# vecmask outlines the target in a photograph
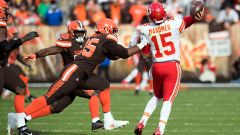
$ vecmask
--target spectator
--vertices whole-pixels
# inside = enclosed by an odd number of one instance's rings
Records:
[[[131,6],[132,6],[132,3],[128,0],[122,0],[120,1],[121,9],[121,17],[122,15],[121,19],[121,23],[125,24],[126,23],[131,23],[132,19],[131,16],[128,11],[129,11]]]
[[[121,10],[120,3],[119,2],[116,2],[112,3],[110,7],[111,11],[111,19],[118,23],[119,23],[119,22],[121,19]]]
[[[240,16],[240,0],[236,0],[236,2],[234,8],[238,13],[239,18]]]
[[[224,9],[220,11],[218,18],[218,23],[220,23],[225,27],[223,28],[227,29],[229,28],[231,24],[237,23],[239,21],[239,17],[237,12],[233,9],[231,4],[226,4]]]
[[[74,20],[77,20],[75,19],[79,20],[85,24],[83,25],[88,25],[89,21],[88,23],[87,16],[86,5],[85,0],[81,0],[83,1],[78,1],[76,5],[73,10]]]
[[[39,17],[40,16],[44,21],[44,19],[49,7],[48,0],[41,0],[41,2],[38,7],[37,9]]]
[[[183,12],[184,10],[182,6],[181,8],[181,1],[179,0],[170,0],[172,1],[167,1],[166,12],[167,12],[167,16],[171,18],[174,17],[184,18],[183,17]]]
[[[102,10],[100,5],[94,4],[96,5],[93,5],[89,12],[89,16],[91,17],[91,26],[95,26],[96,23],[101,19],[106,17],[106,16]]]
[[[143,18],[146,14],[147,10],[145,6],[144,6],[142,1],[137,1],[137,3],[130,8],[129,12],[133,19],[132,22],[133,20],[132,24],[135,26],[139,25],[139,23],[140,25]]]
[[[205,5],[206,3],[206,8],[210,11],[213,16],[217,17],[221,8],[221,6],[223,2],[223,0],[206,0]]]
[[[106,79],[109,80],[110,80],[109,73],[110,60],[107,58],[99,65],[98,70],[98,74],[101,75],[102,75],[103,72],[104,74]]]
[[[27,24],[25,22],[29,15],[30,14],[28,10],[27,11],[28,7],[27,3],[23,2],[20,4],[20,6],[18,10],[17,10],[14,16],[16,17],[16,21],[18,25],[22,25]]]
[[[101,6],[101,8],[107,18],[110,18],[111,16],[110,12],[110,8],[111,2],[113,0],[96,0],[98,5],[99,3]]]
[[[217,22],[215,17],[211,12],[211,10],[204,10],[206,11],[205,15],[205,19],[204,19],[209,26],[209,32],[211,32],[222,31],[223,27],[218,23]]]
[[[57,4],[55,0],[52,0],[48,10],[45,16],[45,21],[47,25],[54,26],[58,26],[62,24],[63,20],[63,14],[60,8],[56,6],[58,5]]]
[[[209,58],[206,58],[201,61],[200,73],[199,80],[203,83],[212,83],[216,82],[215,66],[210,62]]]

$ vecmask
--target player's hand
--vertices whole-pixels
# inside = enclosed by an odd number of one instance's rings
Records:
[[[21,38],[21,39],[23,43],[27,41],[31,40],[37,37],[39,37],[39,34],[35,31],[31,32],[28,33],[28,34]]]
[[[204,16],[204,9],[203,7],[202,11],[201,11],[193,18],[199,21],[203,20]]]
[[[33,53],[29,55],[25,57],[24,56],[24,60],[28,60],[26,61],[31,60],[35,60],[36,59],[36,55],[37,54]]]

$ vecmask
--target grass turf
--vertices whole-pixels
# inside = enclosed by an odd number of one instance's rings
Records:
[[[165,134],[168,135],[240,135],[240,89],[221,89],[217,90],[203,88],[201,89],[192,89],[184,91],[180,91],[175,101]],[[147,102],[151,97],[145,92],[141,92],[139,96],[133,96],[133,91],[111,91],[112,105],[112,112],[115,118],[121,120],[129,120],[131,124],[121,129],[120,129],[109,132],[105,131],[101,131],[94,133],[91,132],[91,121],[88,106],[88,100],[79,98],[77,98],[73,104],[59,114],[33,120],[28,123],[29,128],[40,131],[42,135],[70,135],[68,134],[77,135],[87,135],[91,134],[104,135],[133,135],[133,130],[142,115],[144,109]],[[6,135],[7,112],[14,112],[13,102],[13,98],[5,101],[3,99],[0,103],[0,135]],[[151,135],[157,126],[158,122],[161,103],[148,122],[148,124],[144,131],[143,135]],[[35,95],[42,95],[46,90],[32,89],[32,93]]]

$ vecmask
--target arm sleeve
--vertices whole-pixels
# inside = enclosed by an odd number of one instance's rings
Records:
[[[37,58],[41,58],[45,57],[49,55],[52,55],[63,52],[64,50],[65,52],[65,48],[62,48],[57,46],[54,46],[47,48],[39,50],[40,51],[35,52]]]
[[[10,52],[10,51],[15,49],[21,45],[22,45],[22,43],[21,39],[16,39],[18,40],[8,40],[10,41],[5,40],[1,41],[0,44],[1,50],[3,50],[5,52]]]
[[[146,55],[149,55],[150,53],[150,44],[146,45],[142,50],[142,53]]]
[[[106,55],[109,59],[114,60],[118,58],[122,58],[125,59],[129,57],[128,50],[121,45],[118,44],[112,40],[109,40],[103,44],[102,49],[102,50]]]
[[[192,25],[194,23],[195,23],[194,19],[190,16],[185,16],[183,19],[185,23],[185,29],[186,29]]]

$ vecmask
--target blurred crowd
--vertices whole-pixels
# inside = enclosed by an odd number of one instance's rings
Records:
[[[70,20],[78,19],[84,22],[85,25],[93,26],[100,18],[107,17],[113,19],[117,22],[121,24],[131,24],[135,26],[141,23],[142,19],[146,19],[146,6],[150,3],[154,1],[158,1],[164,3],[168,16],[171,17],[175,16],[182,17],[189,14],[190,9],[192,0],[6,0],[9,4],[11,8],[11,12],[13,17],[12,21],[17,25],[44,25],[57,26],[65,23]],[[239,22],[240,8],[240,0],[205,0],[206,10],[205,22],[212,26],[210,30],[214,31],[220,28],[227,28],[233,24]]]

